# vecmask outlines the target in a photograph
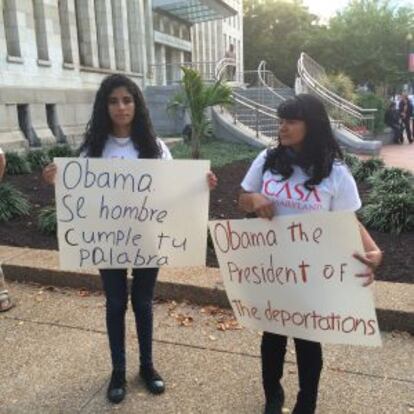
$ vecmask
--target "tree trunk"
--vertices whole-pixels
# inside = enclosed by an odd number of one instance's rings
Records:
[[[197,132],[197,128],[193,126],[191,138],[192,158],[193,159],[199,159],[200,155],[200,135],[198,130]]]

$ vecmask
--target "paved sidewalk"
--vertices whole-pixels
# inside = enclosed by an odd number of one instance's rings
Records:
[[[97,270],[83,273],[67,272],[59,270],[57,251],[10,247],[0,245],[0,262],[3,262],[3,270],[7,279],[11,280],[40,283],[45,286],[69,287],[94,291],[101,289],[101,283]],[[188,268],[161,268],[156,290],[156,296],[163,299],[185,300],[201,305],[209,304],[224,307],[230,307],[224,288],[220,274],[219,269],[204,267],[192,267]],[[375,282],[373,289],[375,302],[380,329],[384,331],[397,330],[410,332],[414,334],[414,284],[410,284],[383,282]]]
[[[157,367],[167,380],[167,393],[157,397],[149,395],[137,378],[137,347],[131,311],[127,315],[128,395],[120,406],[111,406],[106,402],[105,395],[110,367],[104,317],[104,298],[99,292],[89,295],[75,290],[39,287],[12,282],[10,287],[17,306],[10,311],[0,315],[0,362],[2,378],[0,382],[0,413],[5,414],[104,413],[108,412],[131,413],[178,414],[261,413],[263,400],[260,381],[259,334],[248,329],[218,331],[218,323],[231,322],[231,312],[208,307],[204,308],[170,302],[156,304],[154,350]],[[319,414],[401,414],[414,412],[414,340],[408,333],[383,333],[384,348],[373,348],[342,346],[324,346],[325,362],[320,388]],[[292,408],[297,390],[297,373],[294,351],[290,346],[287,355],[284,382],[287,395],[286,413]]]
[[[406,169],[414,173],[414,144],[408,144],[405,138],[404,144],[400,145],[392,144],[394,145],[386,145],[382,147],[381,151],[379,156],[383,159],[386,165],[392,167],[396,167]],[[370,157],[367,156],[360,156],[365,159]]]

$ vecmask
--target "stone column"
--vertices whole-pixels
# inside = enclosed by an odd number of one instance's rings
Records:
[[[100,0],[94,2],[97,32],[99,65],[102,68],[111,69],[115,69],[114,37],[113,33],[111,0]]]
[[[142,0],[127,0],[128,30],[131,71],[138,73],[145,74],[147,66],[147,59],[145,47],[145,43],[146,39],[145,34],[144,19],[144,9]]]
[[[93,0],[75,0],[78,38],[80,61],[81,65],[92,67],[99,67],[96,26],[95,13],[93,2]]]
[[[114,40],[116,63],[116,69],[123,71],[130,71],[130,55],[129,48],[128,29],[127,18],[126,0],[112,0],[111,4],[112,4],[113,29],[114,33]]]

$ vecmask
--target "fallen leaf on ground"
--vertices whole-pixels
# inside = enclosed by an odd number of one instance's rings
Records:
[[[90,296],[90,292],[87,290],[83,288],[79,290],[79,296],[82,297],[86,297]]]

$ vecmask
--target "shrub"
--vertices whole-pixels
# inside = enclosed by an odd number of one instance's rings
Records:
[[[40,170],[49,163],[50,163],[50,159],[48,155],[44,149],[40,149],[36,150],[33,150],[29,151],[26,158],[30,165],[32,170]]]
[[[42,209],[39,214],[38,221],[38,227],[41,232],[48,235],[56,234],[57,228],[56,208],[53,204],[53,206],[49,206]]]
[[[31,172],[31,168],[29,163],[25,157],[15,152],[6,152],[6,158],[7,162],[6,169],[7,174],[11,175],[26,174]]]
[[[0,186],[0,222],[4,222],[14,217],[22,215],[27,215],[30,210],[30,205],[28,201],[24,195],[19,191],[15,187],[8,183],[2,183]]]
[[[347,100],[351,102],[355,102],[358,96],[355,92],[355,87],[353,82],[351,78],[342,72],[334,74],[328,74],[324,76],[321,80],[322,84],[329,89],[338,95]]]
[[[69,145],[65,144],[63,145],[57,145],[49,149],[48,154],[48,155],[51,160],[55,157],[73,157],[75,156],[75,152]]]
[[[368,227],[372,229],[388,233],[399,234],[403,232],[408,232],[414,230],[414,192],[409,193],[384,193],[377,199],[375,203],[370,203],[361,209],[360,215],[363,223]]]
[[[364,182],[375,173],[384,168],[385,165],[383,160],[379,158],[373,158],[362,161],[358,167],[353,173],[355,179],[359,182]]]
[[[367,179],[367,181],[372,187],[372,191],[370,195],[370,199],[374,200],[382,194],[393,193],[407,193],[412,192],[414,194],[413,175],[408,171],[392,167],[394,168],[385,168],[377,172]]]
[[[377,112],[374,113],[374,133],[382,132],[385,126],[384,121],[384,117],[386,106],[384,99],[379,96],[372,93],[365,93],[358,95],[357,103],[360,107],[370,109],[377,109]]]
[[[361,160],[355,155],[349,153],[345,153],[344,156],[344,161],[349,168],[353,175],[354,175],[356,171],[360,168]]]

